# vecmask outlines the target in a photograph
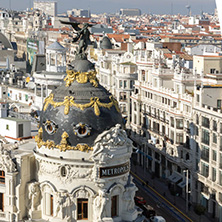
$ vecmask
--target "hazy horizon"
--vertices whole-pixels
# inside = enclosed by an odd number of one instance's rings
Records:
[[[154,0],[156,1],[148,0],[136,0],[138,1],[132,0],[83,0],[79,1],[73,0],[57,0],[58,4],[58,13],[62,13],[67,11],[67,10],[75,8],[80,9],[90,9],[92,13],[114,13],[118,12],[120,8],[137,8],[141,9],[142,13],[165,14],[171,14],[173,11],[173,14],[187,14],[186,5],[191,5],[192,14],[200,14],[201,10],[205,11],[203,12],[213,13],[216,6],[215,0],[197,0],[193,1],[189,0]],[[11,9],[16,10],[24,10],[33,6],[33,0],[0,0],[0,7],[9,9],[11,4]]]

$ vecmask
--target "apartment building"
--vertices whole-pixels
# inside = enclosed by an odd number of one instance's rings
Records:
[[[179,64],[171,66],[171,70],[153,58],[152,53],[147,51],[142,51],[137,55],[138,75],[138,79],[135,83],[135,89],[131,96],[132,106],[131,137],[138,149],[137,162],[146,169],[154,173],[156,177],[166,178],[169,183],[169,187],[173,194],[178,193],[185,196],[186,181],[185,176],[188,170],[188,189],[192,192],[188,196],[190,202],[202,204],[206,208],[206,212],[219,221],[222,221],[222,131],[222,113],[221,109],[222,103],[222,78],[220,60],[221,62],[221,56],[194,56],[194,68],[193,72],[179,66]]]
[[[184,177],[183,170],[188,169],[192,172],[192,168],[193,152],[191,148],[192,138],[190,132],[192,129],[191,118],[192,120],[192,93],[194,81],[193,74],[182,69],[180,71],[177,67],[173,70],[162,68],[161,65],[156,65],[155,61],[151,67],[150,64],[153,62],[148,59],[142,70],[142,64],[138,70],[138,79],[135,83],[135,90],[131,97],[132,101],[132,121],[131,123],[132,133],[131,137],[136,144],[143,144],[139,147],[141,151],[138,156],[138,162],[142,164],[144,168],[154,172],[157,177],[167,178],[171,179],[173,186],[179,181],[182,183],[178,185],[181,187],[180,193],[183,193],[184,183]],[[180,191],[175,187],[175,193]]]
[[[196,146],[194,149],[196,159],[194,163],[194,170],[195,172],[193,192],[194,202],[199,202],[205,207],[207,212],[211,214],[213,218],[219,218],[218,221],[222,221],[222,113],[221,108],[222,88],[220,84],[203,84],[195,86],[195,93],[193,111],[193,123],[195,127],[195,132],[194,139]]]
[[[135,62],[135,58],[132,52],[124,50],[118,49],[112,49],[112,45],[110,41],[108,45],[108,37],[104,37],[98,49],[92,49],[90,53],[91,59],[95,61],[96,59],[96,65],[98,73],[98,77],[101,85],[102,85],[109,91],[113,94],[119,103],[119,106],[122,114],[126,119],[128,124],[130,122],[131,112],[131,106],[130,97],[133,91],[134,82],[137,78],[137,66]]]

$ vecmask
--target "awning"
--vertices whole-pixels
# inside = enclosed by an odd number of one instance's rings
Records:
[[[183,178],[182,177],[182,176],[178,174],[175,172],[173,172],[172,175],[171,174],[168,178],[171,182],[176,183]]]
[[[186,180],[184,180],[178,184],[177,185],[182,188],[184,188],[186,185]],[[188,180],[188,185],[190,182],[190,180]]]

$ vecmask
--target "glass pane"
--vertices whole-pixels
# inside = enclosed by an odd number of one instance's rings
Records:
[[[88,204],[87,203],[83,203],[83,218],[86,219],[88,218]]]
[[[81,202],[78,202],[78,208],[77,206],[78,215],[78,219],[82,219],[82,215]]]

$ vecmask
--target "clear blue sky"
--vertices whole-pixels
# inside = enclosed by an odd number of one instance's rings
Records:
[[[110,13],[119,11],[120,8],[140,8],[144,14],[150,12],[160,14],[171,13],[172,8],[174,14],[180,13],[183,14],[187,13],[185,6],[190,3],[191,9],[193,14],[200,14],[201,9],[206,12],[214,12],[215,4],[215,0],[57,0],[58,4],[58,12],[64,12],[69,9],[76,8],[80,9],[81,8],[86,9],[90,8],[92,13],[101,13],[106,12]],[[22,10],[33,5],[33,0],[0,0],[0,7],[9,8],[10,3],[11,1],[11,9],[17,9]]]

